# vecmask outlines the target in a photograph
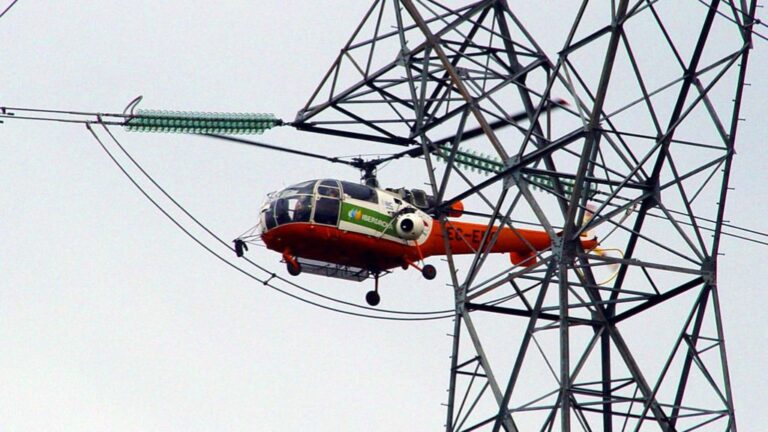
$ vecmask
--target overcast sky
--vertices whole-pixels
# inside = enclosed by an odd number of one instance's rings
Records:
[[[444,423],[450,360],[450,320],[410,323],[355,318],[312,307],[275,292],[227,266],[194,243],[159,213],[125,178],[82,125],[6,121],[0,128],[0,427],[10,431],[89,430],[145,431],[270,430],[436,430]],[[0,105],[119,113],[134,96],[144,95],[144,108],[210,111],[273,112],[289,121],[307,100],[370,3],[337,0],[278,2],[218,1],[20,1],[0,22]],[[357,181],[355,170],[191,136],[132,134],[116,129],[116,137],[173,196],[215,232],[229,241],[256,223],[257,209],[267,192],[310,178],[332,177]],[[765,247],[725,237],[720,262],[719,284],[738,423],[742,431],[761,431],[767,423],[768,353]],[[752,57],[732,180],[735,191],[729,196],[727,218],[733,223],[768,232],[765,139],[766,41],[758,41]],[[439,278],[426,284],[416,272],[402,272],[382,280],[382,308],[413,310],[451,309],[453,300],[443,264],[437,260]],[[387,145],[361,144],[287,130],[273,130],[263,140],[336,155],[391,152]],[[368,285],[302,275],[301,284],[361,304]],[[423,166],[414,160],[381,170],[380,180],[384,185],[418,187],[425,181]],[[533,30],[573,19],[559,14],[561,2],[549,1],[518,6],[537,21],[526,23]],[[285,274],[278,254],[256,249],[251,257],[276,273]]]

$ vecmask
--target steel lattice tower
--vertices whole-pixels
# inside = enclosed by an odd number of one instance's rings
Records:
[[[711,0],[688,3],[685,16],[676,12],[680,2],[618,0],[559,6],[573,9],[568,22],[549,23],[564,30],[554,54],[547,53],[533,37],[555,31],[527,29],[512,3],[502,0],[479,1],[459,8],[428,0],[376,0],[369,9],[293,125],[303,130],[420,148],[440,211],[459,199],[487,208],[482,215],[490,226],[504,224],[514,229],[529,220],[549,232],[553,246],[519,267],[488,253],[496,237],[487,233],[472,260],[448,257],[456,308],[446,430],[568,431],[693,430],[736,430],[717,286],[717,260],[756,2]],[[580,237],[597,233],[602,250],[584,250]],[[560,97],[569,103],[561,109],[550,109]],[[442,229],[450,230],[450,219],[441,216]],[[486,175],[468,174],[467,166]]]

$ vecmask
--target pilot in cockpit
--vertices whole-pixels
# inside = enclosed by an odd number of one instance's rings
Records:
[[[311,197],[307,196],[300,196],[296,202],[293,212],[293,222],[308,222],[310,218],[311,210]]]
[[[277,225],[281,225],[290,221],[290,217],[288,211],[288,203],[285,198],[281,198],[276,201],[275,206],[275,216]]]

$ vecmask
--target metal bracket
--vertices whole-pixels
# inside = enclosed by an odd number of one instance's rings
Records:
[[[562,256],[563,258],[564,245],[564,241],[562,236],[556,236],[551,239],[551,249],[553,257],[559,264]]]
[[[520,180],[520,173],[519,169],[514,169],[503,178],[503,186],[504,190],[510,189],[512,186],[517,186]],[[508,160],[504,161],[505,168],[508,169],[519,163],[520,159],[521,158],[517,155],[511,156]]]
[[[470,75],[469,76],[469,71],[468,69],[463,67],[457,66],[455,69],[460,78],[465,79],[469,79]]]
[[[567,264],[572,263],[577,256],[577,253],[579,240],[571,240],[565,239],[561,232],[561,234],[554,237],[551,241],[551,248],[554,259],[560,264],[564,262]]]
[[[399,52],[397,56],[396,62],[398,66],[407,67],[411,60],[411,51],[404,47],[399,51]]]
[[[711,258],[706,258],[702,264],[701,268],[702,274],[702,278],[705,283],[709,285],[716,285],[716,270],[715,261]]]

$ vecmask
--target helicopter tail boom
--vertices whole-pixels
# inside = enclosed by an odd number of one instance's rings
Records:
[[[485,245],[495,237],[489,252],[496,253],[509,253],[511,262],[516,265],[530,266],[536,263],[536,257],[538,252],[548,249],[551,244],[550,236],[544,231],[493,227],[490,233],[490,239],[486,241]],[[467,222],[450,221],[446,224],[444,232],[440,225],[436,224],[430,239],[422,248],[426,255],[445,255],[446,251],[443,237],[447,237],[452,254],[474,254],[480,249],[487,231],[487,225]],[[583,238],[581,242],[584,250],[591,250],[597,247],[597,238]]]

